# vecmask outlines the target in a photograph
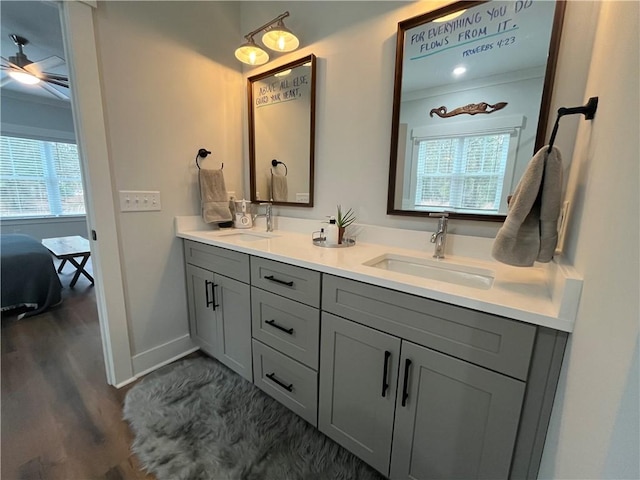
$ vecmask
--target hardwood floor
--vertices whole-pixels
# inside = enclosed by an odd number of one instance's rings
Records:
[[[119,390],[107,385],[94,292],[94,288],[83,275],[72,290],[68,286],[74,273],[72,268],[68,263],[60,277],[64,287],[62,304],[38,316],[18,320],[15,312],[3,314],[1,329],[1,474],[2,480],[45,479],[82,480],[87,479],[154,479],[140,469],[136,459],[130,452],[132,434],[126,422],[122,420],[122,405],[126,393],[132,385]]]

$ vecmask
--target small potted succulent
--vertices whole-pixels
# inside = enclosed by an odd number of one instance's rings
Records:
[[[355,215],[352,209],[350,208],[343,213],[341,205],[337,205],[337,210],[336,225],[338,228],[338,243],[342,244],[343,239],[346,228],[352,224],[356,219]]]

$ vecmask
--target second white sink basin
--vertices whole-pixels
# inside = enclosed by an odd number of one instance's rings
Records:
[[[268,233],[250,232],[232,232],[227,234],[221,235],[217,235],[217,238],[224,239],[233,240],[237,240],[245,242],[250,242],[268,239],[277,237],[277,235],[272,234]]]
[[[491,288],[494,280],[494,271],[440,260],[405,256],[387,253],[363,263],[363,265],[385,270],[443,282],[486,290]]]

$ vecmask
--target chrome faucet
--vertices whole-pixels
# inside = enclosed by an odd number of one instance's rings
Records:
[[[261,217],[265,217],[266,221],[266,232],[273,232],[272,209],[272,203],[268,202],[264,202],[259,204],[261,206],[265,206],[265,214],[257,214],[253,216],[254,224],[256,218]]]
[[[438,226],[436,232],[432,234],[430,242],[435,244],[435,250],[433,258],[439,259],[443,259],[445,250],[447,233],[448,221],[449,213],[430,213],[429,216],[432,217],[439,217]]]

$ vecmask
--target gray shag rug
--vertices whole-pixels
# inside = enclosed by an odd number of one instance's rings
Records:
[[[377,472],[256,387],[213,359],[197,358],[177,362],[152,373],[137,384],[127,393],[124,408],[124,417],[130,424],[135,436],[132,448],[146,470],[156,475],[159,480],[198,479],[237,480],[379,480],[384,478]]]

